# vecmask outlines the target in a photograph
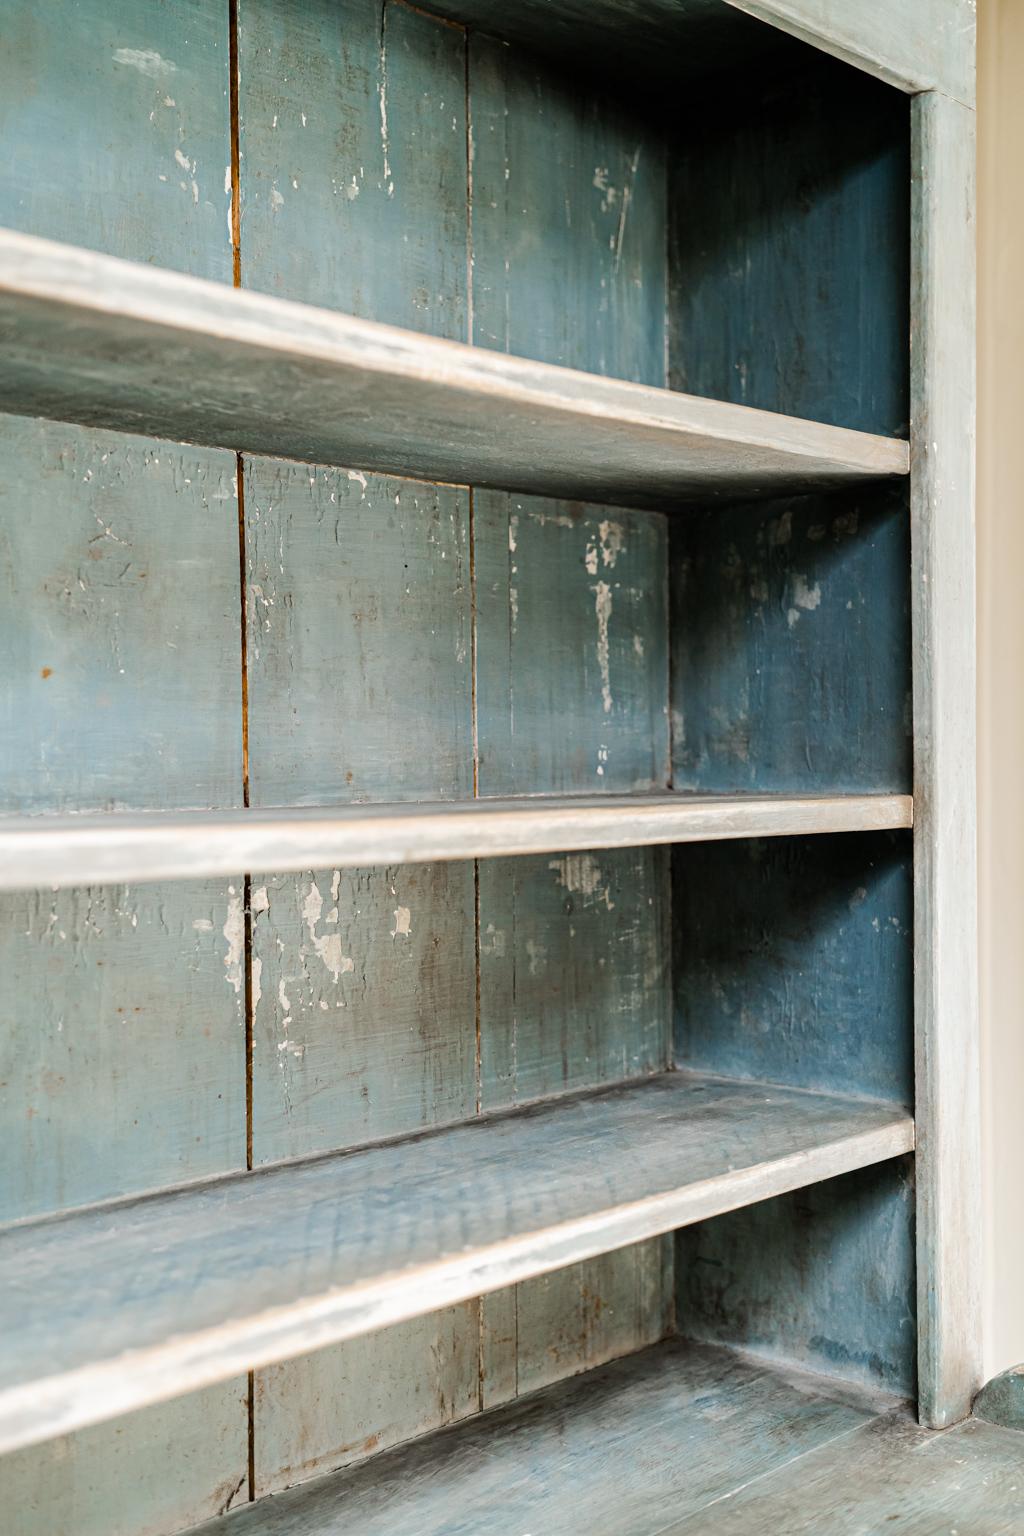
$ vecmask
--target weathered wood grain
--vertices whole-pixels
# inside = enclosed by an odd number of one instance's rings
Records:
[[[814,1449],[833,1462],[859,1427],[872,1421],[869,1407],[829,1399],[829,1384],[818,1378],[774,1372],[727,1351],[673,1341],[376,1460],[364,1468],[284,1494],[204,1529],[202,1536],[337,1536],[353,1531],[380,1536],[400,1530],[427,1536],[478,1536],[494,1530],[496,1516],[509,1531],[586,1531],[598,1536],[631,1536],[670,1529],[688,1513],[699,1510],[704,1530],[718,1526],[721,1497],[748,1483],[756,1490],[773,1469],[800,1468]]]
[[[231,259],[225,167],[230,157],[228,98],[228,9],[198,0],[171,0],[148,7],[131,0],[81,0],[57,13],[6,0],[3,9],[4,57],[0,69],[0,127],[10,149],[0,190],[0,226],[230,282]]]
[[[56,1532],[85,1536],[162,1536],[220,1515],[247,1500],[246,1384],[244,1379],[215,1385],[191,1396],[146,1408],[135,1414],[0,1457],[0,1507],[4,1508],[4,1536],[56,1536]]]
[[[480,1101],[485,1110],[504,1108],[556,1093],[591,1088],[663,1071],[669,1064],[670,1015],[667,858],[663,850],[627,849],[483,863],[479,867],[480,959]]]
[[[213,284],[10,233],[0,236],[0,408],[298,459],[628,505],[674,507],[684,501],[806,489],[907,472],[906,443],[537,363]]]
[[[656,790],[668,782],[668,646],[666,521],[662,516],[479,491],[474,496],[477,639],[477,698],[480,793],[490,795]]]
[[[256,458],[247,460],[245,485],[248,623],[249,780],[251,804],[258,806],[465,796],[472,793],[471,614],[467,493],[455,489]],[[369,861],[384,862],[371,848]]]
[[[232,456],[19,418],[0,422],[0,614],[2,807],[39,812],[241,805],[237,507]],[[245,1165],[244,1032],[241,1008],[241,876],[233,870],[221,879],[142,889],[84,889],[4,900],[0,916],[4,971],[2,1042],[3,1215],[19,1217]],[[0,187],[0,224],[29,235],[71,240],[114,256],[222,282],[230,279],[229,201],[228,7],[197,0],[77,0],[73,7],[37,8],[10,0],[0,7],[0,115],[7,152]],[[245,1381],[236,1381],[0,1461],[0,1522],[11,1536],[74,1531],[80,1536],[163,1536],[227,1506],[246,1486]]]
[[[265,1368],[256,1375],[255,1428],[257,1438],[256,1493],[258,1497],[374,1456],[394,1445],[475,1414],[479,1406],[478,1301],[470,1300],[319,1352]]]
[[[464,489],[252,457],[246,467],[250,799],[254,806],[466,798],[473,786],[469,493]],[[469,328],[465,45],[463,32],[390,0],[240,1],[241,279],[247,287],[465,342]],[[334,861],[329,842],[314,834],[292,880],[252,848],[253,1154],[256,1163],[413,1131],[472,1115],[477,1107],[473,866],[400,867],[371,833],[353,859]],[[265,1492],[437,1426],[477,1406],[478,1306],[464,1304],[255,1373],[254,1486]]]
[[[980,1305],[980,1133],[977,992],[975,824],[974,359],[974,117],[970,110],[933,93],[914,102],[915,325],[912,337],[913,441],[914,470],[911,487],[914,666],[915,787],[920,814],[915,835],[915,913],[917,1102],[922,1144],[918,1160],[918,1251],[920,1339],[920,1410],[923,1423],[940,1428],[964,1416],[981,1381]]]
[[[867,1168],[686,1228],[676,1237],[677,1324],[683,1335],[752,1349],[765,1356],[909,1399],[916,1385],[915,1209],[913,1160],[905,1159]]]
[[[0,662],[6,682],[0,705],[0,802],[4,811],[146,810],[241,805],[241,690],[239,674],[237,512],[232,456],[16,417],[0,421],[0,577],[9,598],[0,611]]]
[[[477,1100],[472,863],[379,867],[257,879],[252,894],[253,1008],[253,1151],[256,1164],[378,1140],[473,1116]]]
[[[694,1069],[913,1104],[913,922],[911,846],[906,835],[882,833],[874,836],[789,840],[680,848],[673,853],[675,1047],[677,1064]]]
[[[938,1532],[956,1532],[958,1536],[1015,1536],[1024,1526],[1024,1487],[1020,1474],[1020,1434],[972,1421],[941,1435],[915,1427],[902,1416],[879,1417],[852,1430],[840,1443],[815,1449],[791,1469],[781,1467],[714,1507],[714,1529],[723,1536],[750,1536],[751,1531],[786,1532],[788,1536],[808,1536],[826,1529],[837,1536],[851,1536],[884,1531],[887,1536],[931,1536]],[[705,1528],[696,1516],[664,1527],[664,1536],[695,1536]]]
[[[242,267],[244,286],[455,339],[467,340],[468,300],[466,70],[464,34],[394,0],[239,0],[239,28]]]
[[[0,964],[5,978],[0,1013],[0,1114],[5,1150],[0,1196],[0,1220],[12,1220],[245,1166],[244,1022],[241,999],[242,886],[185,881],[176,887],[85,889],[4,897],[0,905]]]
[[[11,1449],[343,1338],[356,1336],[793,1188],[898,1155],[913,1146],[913,1123],[899,1108],[876,1103],[673,1073],[635,1085],[555,1101],[407,1140],[236,1176],[128,1202],[109,1204],[0,1232],[3,1322],[10,1343],[0,1368],[0,1444]]]

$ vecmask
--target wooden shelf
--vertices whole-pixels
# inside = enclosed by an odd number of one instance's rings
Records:
[[[670,1073],[635,1084],[557,1100],[424,1135],[13,1225],[0,1233],[0,1451],[42,1440],[280,1359],[376,1329],[710,1216],[907,1152],[914,1144],[913,1120],[897,1106],[683,1073]]]
[[[969,1420],[939,1436],[916,1425],[904,1404],[720,1347],[674,1339],[397,1448],[361,1464],[240,1507],[196,1530],[195,1536],[477,1536],[487,1533],[592,1533],[596,1536],[754,1536],[819,1536],[823,1532],[1016,1532],[1024,1528],[1020,1433]]]
[[[822,798],[663,795],[548,797],[425,804],[411,803],[281,809],[0,818],[0,890],[230,875],[246,870],[270,873],[326,867],[352,867],[750,837],[857,832],[911,827],[914,807],[910,796],[868,795]]]
[[[132,263],[13,232],[0,234],[0,410],[320,463],[603,502],[671,509],[682,502],[809,490],[909,471],[907,442],[558,368]]]

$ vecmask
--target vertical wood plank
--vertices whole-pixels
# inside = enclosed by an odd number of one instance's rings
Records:
[[[474,1112],[476,1063],[472,864],[456,863],[309,873],[303,876],[252,877],[254,989],[253,1151],[256,1164],[361,1143],[470,1117]]]
[[[665,167],[661,139],[652,127],[608,97],[526,52],[475,32],[469,39],[470,60],[473,298],[471,338],[476,344],[544,361],[654,384],[664,383],[665,241]]]
[[[480,793],[487,795],[653,790],[668,782],[667,525],[664,516],[478,490],[474,492]]]
[[[4,1536],[49,1536],[73,1532],[75,1536],[168,1536],[244,1504],[247,1498],[246,1388],[244,1379],[224,1384],[0,1458],[0,1506],[4,1511]]]
[[[239,805],[241,774],[237,512],[233,456],[48,424],[0,422],[0,567],[5,591],[0,642],[6,685],[0,729],[4,810]],[[9,1156],[3,1188],[4,1216],[20,1216],[245,1165],[244,1023],[242,1016],[242,881],[6,897],[0,919],[5,970],[2,1114]],[[140,6],[128,0],[79,0],[58,9],[6,3],[0,57],[0,121],[12,152],[0,188],[0,223],[19,229],[223,281],[231,280],[229,206],[228,7],[190,0]],[[80,1536],[165,1536],[244,1499],[247,1466],[245,1381],[229,1383],[0,1461],[0,1505],[12,1536],[74,1531]]]
[[[912,500],[915,774],[915,913],[917,1084],[918,1255],[920,1338],[920,1415],[924,1424],[941,1428],[965,1416],[980,1382],[980,1149],[977,996],[975,827],[974,356],[974,113],[937,93],[913,101],[913,206],[915,241],[912,349]]]
[[[6,0],[3,7],[4,50],[0,65],[0,132],[17,151],[8,155],[0,191],[0,225],[222,281],[231,281],[230,192],[225,186],[229,155],[227,7],[200,0],[170,0],[146,7],[133,0],[80,0],[59,10]]]
[[[246,465],[246,521],[249,658],[250,793],[253,805],[461,797],[472,792],[471,640],[468,493],[455,488],[253,457]]]
[[[253,804],[462,796],[473,792],[469,494],[463,490],[256,459],[247,464],[246,512],[251,796]],[[240,0],[242,274],[245,285],[450,337],[467,339],[468,298],[464,33],[392,0],[345,0],[345,4]],[[367,1140],[471,1115],[476,1102],[473,866],[311,872],[298,878],[252,876],[254,1037],[253,1148],[256,1162]],[[477,1407],[478,1308],[474,1302],[256,1374],[256,1488],[265,1493],[448,1422]]]
[[[258,1497],[332,1470],[359,1462],[396,1444],[467,1417],[478,1410],[477,1301],[470,1301],[349,1342],[344,1346],[273,1366],[257,1373],[256,1412],[260,1435],[256,1493]]]
[[[239,0],[239,24],[242,245],[243,285],[458,340],[467,340],[467,166],[464,32],[393,0]]]

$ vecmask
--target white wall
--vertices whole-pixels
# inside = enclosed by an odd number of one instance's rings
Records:
[[[978,680],[979,772],[979,898],[982,1041],[985,1319],[985,1378],[1024,1360],[1024,0],[979,0],[979,157]]]

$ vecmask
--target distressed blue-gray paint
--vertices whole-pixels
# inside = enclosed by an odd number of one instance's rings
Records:
[[[869,487],[861,492],[786,499],[764,505],[684,514],[671,521],[673,786],[715,794],[733,792],[844,793],[910,790],[912,777],[909,524],[904,491]]]
[[[687,119],[684,140],[671,162],[670,381],[672,388],[864,430],[905,436],[909,417],[909,104],[900,94],[836,62],[820,59],[799,83],[772,80],[740,99],[726,92],[717,111],[702,110],[699,123]]]
[[[859,1171],[686,1228],[676,1236],[677,1328],[686,1337],[747,1348],[773,1358],[911,1398],[916,1391],[916,1289],[913,1160],[905,1158]]]
[[[239,805],[242,785],[237,513],[232,455],[36,422],[0,421],[0,554],[5,592],[0,637],[5,684],[0,756],[3,810]],[[5,1164],[3,1215],[20,1216],[245,1166],[245,1032],[241,1008],[242,880],[236,880],[6,898],[0,916],[4,971],[2,1105]],[[198,0],[81,0],[52,9],[3,0],[0,10],[0,121],[9,151],[0,188],[0,224],[221,281],[230,280],[229,195],[228,8]],[[44,1536],[61,1529],[87,1536],[159,1536],[208,1517],[243,1495],[247,1462],[245,1381],[230,1383],[0,1461],[0,1504],[9,1536]]]
[[[467,340],[468,270],[465,41],[462,29],[447,26],[393,0],[239,0],[242,279],[245,286],[456,339]]]
[[[673,909],[676,1060],[679,1066],[897,1102],[909,1106],[913,1103],[913,948],[911,847],[909,835],[885,833],[685,845],[673,851]]]

